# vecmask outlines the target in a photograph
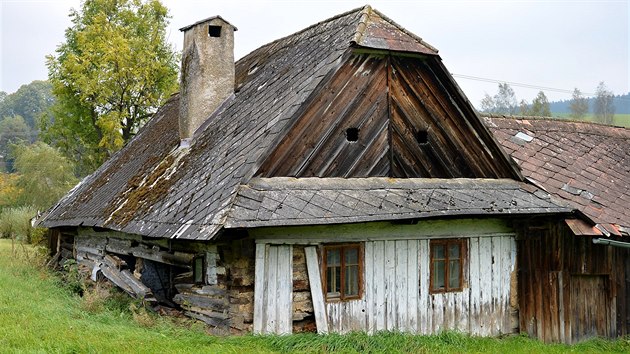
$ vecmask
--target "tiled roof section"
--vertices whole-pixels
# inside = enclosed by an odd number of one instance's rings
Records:
[[[408,31],[378,11],[373,9],[369,6],[365,6],[362,11],[362,17],[353,42],[360,46],[378,49],[420,53],[432,55],[437,55],[438,50],[414,34]]]
[[[498,140],[519,165],[527,178],[550,193],[565,200],[603,228],[613,233],[616,228],[606,224],[620,225],[627,229],[630,225],[630,129],[583,122],[572,122],[559,120],[503,117],[490,118],[486,117],[485,122]]]
[[[511,214],[530,214],[569,213],[571,209],[556,203],[544,192],[530,185],[507,179],[396,179],[379,177],[347,179],[343,178],[299,178],[276,177],[252,179],[250,183],[241,187],[225,227],[257,227],[283,225],[327,224],[384,220],[396,220],[459,215],[492,216]]]
[[[193,239],[210,239],[222,227],[225,212],[229,207],[240,183],[249,179],[255,171],[260,157],[285,129],[298,109],[328,73],[337,67],[355,35],[361,13],[361,9],[339,16],[257,49],[236,63],[236,94],[222,105],[210,118],[203,131],[197,133],[189,149],[178,149],[178,98],[174,97],[162,108],[137,137],[60,202],[41,223],[45,226],[97,226],[151,237]]]

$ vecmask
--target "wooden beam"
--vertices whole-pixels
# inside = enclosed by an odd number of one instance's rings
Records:
[[[305,250],[307,268],[311,293],[311,297],[315,314],[316,325],[318,333],[322,334],[326,334],[329,332],[328,319],[324,300],[319,265],[316,247],[312,246],[308,246],[304,248]]]

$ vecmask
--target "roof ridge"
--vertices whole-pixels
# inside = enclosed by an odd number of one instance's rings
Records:
[[[383,19],[388,22],[394,26],[402,32],[416,40],[421,44],[434,51],[438,54],[439,50],[425,41],[420,37],[412,32],[408,30],[390,18],[378,10],[377,9],[373,9],[368,5],[366,5],[371,11],[375,13]]]
[[[287,39],[301,34],[308,31],[315,27],[320,26],[325,23],[327,23],[360,11],[362,11],[366,8],[370,8],[369,4],[364,6],[353,9],[334,16],[318,22],[300,30],[277,39],[267,43],[255,49],[248,53],[243,57],[238,60],[239,61],[245,58],[258,51],[282,41],[287,40]]]
[[[482,117],[493,119],[503,119],[526,120],[549,121],[554,121],[566,123],[579,123],[589,125],[593,125],[602,127],[619,128],[630,131],[630,127],[620,126],[621,125],[608,124],[600,122],[589,121],[572,119],[566,119],[558,117],[536,116],[509,115],[500,114],[482,113],[478,113]]]

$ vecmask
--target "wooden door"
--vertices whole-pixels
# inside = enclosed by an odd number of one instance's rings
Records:
[[[265,334],[288,334],[292,332],[292,245],[285,245],[256,244],[255,278],[254,330],[254,333]]]
[[[611,307],[609,281],[608,276],[602,275],[571,275],[571,306],[572,310],[571,317],[571,338],[573,343],[596,336],[601,336],[610,337],[614,332],[614,319],[611,315],[612,310]]]

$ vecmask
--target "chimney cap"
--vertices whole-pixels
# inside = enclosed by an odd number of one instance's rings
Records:
[[[183,27],[179,29],[180,31],[184,32],[198,25],[215,19],[219,19],[232,27],[234,31],[237,31],[237,28],[233,25],[224,19],[220,16],[216,15],[218,16],[213,16],[196,22],[190,25]]]

